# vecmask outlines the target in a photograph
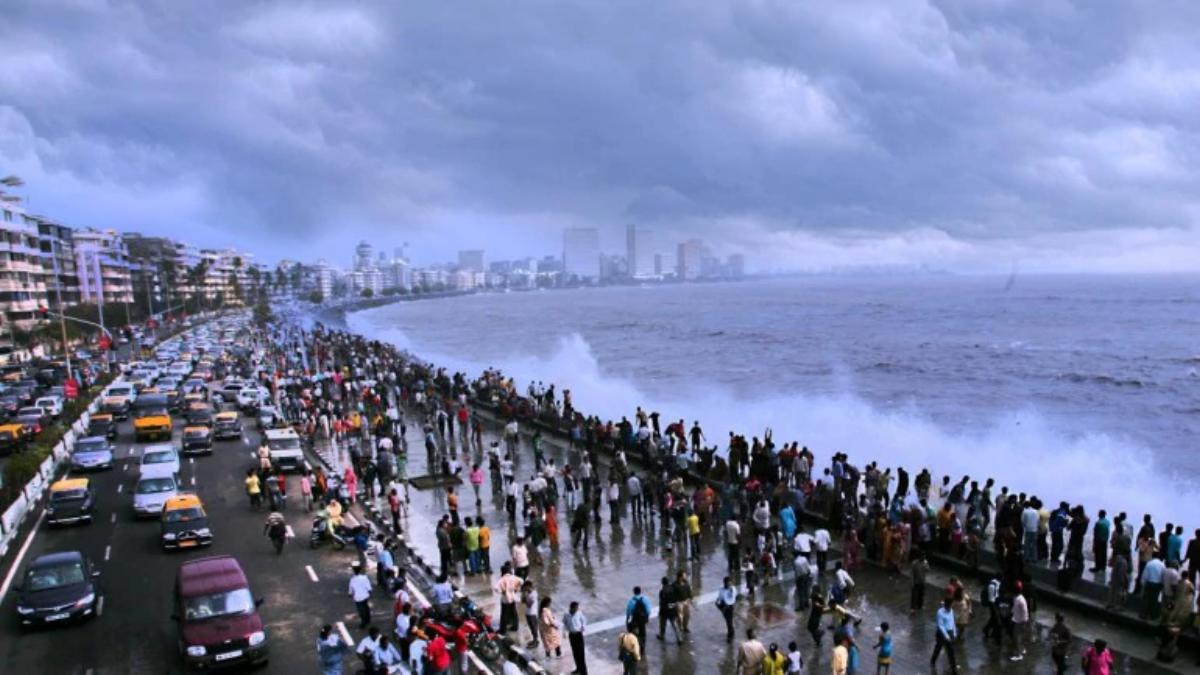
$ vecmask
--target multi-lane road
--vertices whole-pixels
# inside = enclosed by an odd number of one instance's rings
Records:
[[[252,419],[243,417],[244,440],[215,442],[213,455],[184,460],[180,475],[185,488],[198,494],[207,508],[215,540],[211,548],[169,553],[160,548],[158,522],[133,520],[131,502],[140,450],[147,444],[133,443],[132,422],[122,422],[115,448],[115,469],[91,474],[98,494],[98,509],[92,524],[50,529],[41,518],[44,504],[33,515],[39,522],[29,535],[18,540],[3,561],[0,580],[15,570],[13,585],[17,585],[26,564],[41,553],[78,549],[91,558],[102,572],[99,583],[102,598],[97,617],[82,624],[30,631],[19,628],[15,609],[16,593],[8,588],[0,604],[0,670],[12,673],[171,673],[183,671],[172,614],[172,589],[178,565],[185,560],[215,554],[231,554],[241,562],[255,594],[266,599],[260,611],[268,628],[271,656],[266,672],[312,672],[316,669],[315,636],[321,624],[344,621],[355,639],[360,635],[346,588],[352,551],[311,550],[308,543],[311,520],[300,503],[297,480],[289,481],[288,523],[295,536],[278,556],[263,533],[264,511],[251,511],[242,482],[260,438]],[[390,619],[390,604],[379,595],[375,621],[386,626]],[[173,442],[178,447],[182,424],[177,418]]]

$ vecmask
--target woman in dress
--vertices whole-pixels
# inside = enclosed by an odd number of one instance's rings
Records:
[[[552,651],[557,658],[562,656],[561,646],[560,623],[551,608],[551,600],[550,596],[544,596],[540,601],[539,627],[543,648],[548,659]]]

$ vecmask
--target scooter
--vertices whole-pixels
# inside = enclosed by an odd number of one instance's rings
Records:
[[[313,519],[310,537],[310,547],[315,549],[327,543],[331,544],[335,550],[342,550],[346,548],[351,533],[343,527],[334,528],[330,527],[330,521],[327,516],[317,515]]]

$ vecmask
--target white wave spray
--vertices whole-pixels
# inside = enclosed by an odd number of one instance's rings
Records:
[[[903,466],[914,474],[927,466],[938,481],[949,474],[953,483],[966,474],[981,483],[990,476],[1011,491],[1033,493],[1052,505],[1061,500],[1084,504],[1091,518],[1103,507],[1111,516],[1125,510],[1134,523],[1140,522],[1142,513],[1152,513],[1158,526],[1200,513],[1200,492],[1194,476],[1173,475],[1157,465],[1152,453],[1130,440],[1103,433],[1070,436],[1057,429],[1033,407],[996,414],[990,424],[969,432],[944,429],[916,410],[882,411],[849,391],[834,396],[763,392],[750,399],[713,385],[694,386],[676,396],[651,396],[640,390],[635,382],[603,373],[590,345],[578,334],[561,337],[553,352],[543,355],[516,353],[484,363],[416,344],[400,330],[374,323],[370,311],[347,316],[347,325],[355,332],[391,343],[437,365],[473,376],[492,366],[515,378],[521,390],[532,380],[571,390],[577,408],[609,419],[632,418],[636,406],[662,412],[664,420],[700,421],[710,445],[724,446],[729,431],[760,437],[766,428],[772,428],[776,443],[797,441],[816,452],[818,468],[824,468],[833,451],[845,452],[860,465],[875,459],[882,466]]]

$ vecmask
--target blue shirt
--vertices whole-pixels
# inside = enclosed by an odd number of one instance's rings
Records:
[[[880,642],[878,656],[886,658],[892,656],[892,638],[889,633],[880,636]]]
[[[435,605],[447,604],[453,601],[453,590],[452,585],[448,582],[435,584],[432,589],[433,601]]]
[[[643,595],[635,595],[628,601],[626,609],[626,619],[628,620],[632,617],[634,609],[638,601],[644,603],[647,616],[649,616],[651,612],[651,602]]]
[[[1163,580],[1163,574],[1165,569],[1165,565],[1161,559],[1156,558],[1149,561],[1143,570],[1142,577],[1142,584],[1150,583],[1161,584]]]
[[[377,555],[377,559],[378,565],[386,569],[394,568],[394,558],[388,549],[381,548]]]
[[[948,639],[952,639],[955,634],[956,628],[952,609],[942,607],[937,610],[936,618],[937,628],[944,638]]]
[[[724,587],[719,590],[717,601],[721,604],[732,608],[735,604],[737,595],[735,589],[731,587]]]
[[[1183,544],[1183,540],[1182,536],[1173,534],[1167,539],[1166,554],[1166,561],[1180,561],[1181,559]]]

